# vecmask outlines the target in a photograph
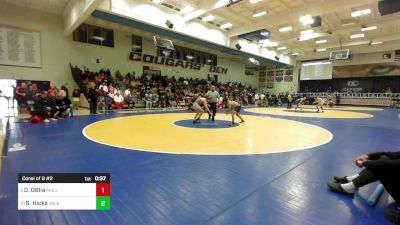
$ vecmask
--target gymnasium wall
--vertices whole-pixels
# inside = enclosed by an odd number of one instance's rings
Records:
[[[67,36],[63,36],[63,29],[64,23],[62,17],[47,13],[31,10],[6,3],[0,2],[0,23],[18,27],[39,30],[41,34],[41,46],[42,68],[29,68],[10,66],[0,66],[0,78],[6,79],[43,80],[49,80],[52,85],[59,86],[66,83],[72,89],[75,85],[69,67],[70,62],[81,67],[86,66],[93,70],[97,70],[103,68],[109,68],[113,73],[118,69],[124,74],[133,71],[141,75],[143,65],[152,65],[139,62],[132,62],[127,58],[131,49],[131,41],[130,37],[133,33],[126,31],[114,30],[115,40],[115,47],[113,48],[99,46],[76,42],[73,42],[71,35]],[[258,75],[250,76],[245,76],[245,64],[218,57],[218,66],[228,68],[228,74],[219,74],[219,80],[223,82],[230,81],[235,81],[245,83],[253,86],[258,87]],[[163,74],[179,76],[206,78],[208,73],[207,69],[197,70],[172,68],[165,66],[157,66],[162,70]],[[153,55],[157,54],[152,43],[144,41],[144,52]],[[101,58],[104,64],[93,64],[93,58]]]
[[[278,82],[275,81],[274,83],[274,87],[272,88],[264,88],[262,91],[266,93],[267,92],[271,94],[276,94],[290,92],[290,93],[294,93],[298,92],[299,84],[298,79],[299,81],[299,72],[300,66],[299,61],[293,68],[293,80],[289,82],[284,81]]]
[[[381,64],[382,65],[390,66],[394,65],[394,56],[394,51],[382,51],[380,52],[369,53],[359,54],[354,54],[352,60],[339,60],[334,62],[334,67],[341,68],[346,67],[346,69],[350,67],[354,66],[354,69],[363,65],[367,65],[374,66]],[[295,91],[299,90],[299,85],[298,78],[300,66],[300,61],[296,61],[298,62],[294,68],[294,78],[292,82],[275,82],[274,88],[268,89],[266,88],[265,90],[271,93],[278,93],[295,90]],[[323,90],[328,89],[329,86],[336,86],[330,82],[326,82],[320,81],[322,82],[316,82],[316,85],[321,87]],[[392,58],[388,59],[383,59],[383,54],[390,53]],[[307,85],[309,85],[314,82],[310,81]],[[383,86],[387,87],[387,85],[378,85]],[[396,64],[400,66],[398,61]],[[371,89],[379,89],[375,87]],[[385,74],[384,76],[389,76]],[[356,76],[360,77],[361,75]],[[394,83],[397,85],[397,82]]]
[[[353,54],[351,60],[340,60],[334,61],[334,67],[337,66],[341,66],[354,65],[363,64],[382,63],[394,62],[394,51],[384,51],[382,52],[376,52],[360,54]],[[383,54],[385,54],[385,53],[389,53],[392,57],[389,59],[383,59]]]
[[[222,82],[227,82],[231,81],[235,82],[239,82],[253,86],[258,87],[258,74],[251,76],[245,76],[245,65],[242,63],[230,60],[219,56],[218,59],[218,67],[227,68],[228,70],[227,74],[215,73],[210,73],[207,66],[202,67],[201,70],[185,69],[175,67],[132,61],[127,61],[128,68],[133,69],[137,74],[141,74],[142,69],[144,65],[148,65],[153,67],[157,67],[164,74],[170,76],[181,77],[179,76],[186,77],[200,78],[207,79],[207,74],[214,75],[218,75],[218,80]],[[144,53],[155,56],[156,54],[156,50],[153,43],[145,40],[144,39],[143,44]],[[125,51],[127,55],[129,52],[130,45],[128,44],[123,51]],[[128,39],[126,36],[122,38]]]
[[[9,66],[0,66],[0,78],[4,78],[28,80],[47,80],[56,85],[61,85],[65,83],[68,83],[72,85],[73,80],[70,74],[69,67],[67,62],[72,58],[76,58],[78,54],[78,50],[68,39],[62,35],[63,31],[63,25],[62,18],[48,14],[30,10],[19,7],[2,2],[0,2],[0,23],[17,27],[34,29],[40,31],[41,39],[41,48],[42,68],[32,68]]]

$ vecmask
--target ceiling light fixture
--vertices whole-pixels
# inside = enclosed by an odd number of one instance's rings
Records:
[[[369,31],[377,29],[377,27],[376,26],[372,26],[370,27],[365,27],[361,28],[361,31],[365,32],[363,31]]]
[[[250,3],[254,4],[260,2],[262,0],[249,0]]]
[[[259,65],[259,61],[253,58],[249,58],[249,60],[252,64],[257,65]]]
[[[194,10],[195,9],[191,6],[187,6],[183,8],[180,10],[181,15],[182,14],[186,14]]]
[[[318,33],[311,33],[309,34],[302,35],[297,39],[300,41],[304,41],[320,37],[322,35]]]
[[[314,19],[310,16],[312,15],[304,15],[306,16],[301,16],[299,20],[303,25],[309,25],[313,23],[314,23]]]
[[[216,18],[215,17],[211,15],[207,16],[203,18],[202,17],[202,21],[207,22],[212,20]]]
[[[270,32],[268,31],[261,31],[260,33],[261,35],[266,37],[270,37]]]
[[[260,40],[259,43],[260,43],[262,47],[277,47],[279,44],[277,42],[271,41],[268,39],[262,39],[264,40]]]
[[[154,3],[159,4],[163,3],[165,1],[163,0],[153,0]]]
[[[320,61],[319,62],[315,62],[303,63],[302,66],[309,66],[320,65],[331,64],[331,62],[327,61],[329,62]]]
[[[371,9],[364,9],[362,10],[357,11],[353,12],[352,12],[351,16],[353,17],[357,17],[369,14],[371,13]]]
[[[263,11],[261,12],[260,12],[253,14],[253,17],[259,17],[267,14],[267,11]]]
[[[288,27],[283,27],[279,29],[279,32],[287,32],[292,30],[293,28],[290,26],[286,26]]]
[[[276,49],[279,50],[284,50],[288,48],[284,46],[283,46]]]
[[[227,23],[223,24],[219,27],[222,29],[224,29],[232,27],[232,24],[230,23]]]
[[[296,52],[295,52],[290,54],[293,56],[296,56],[300,54]]]
[[[376,45],[384,43],[382,42],[379,41],[375,42],[371,42],[370,45]]]
[[[363,33],[359,33],[361,34],[354,34],[350,36],[352,39],[359,38],[361,38],[365,36]]]
[[[270,42],[265,42],[267,43],[263,44],[263,46],[268,47],[277,47],[279,44],[277,42],[269,41]]]
[[[318,40],[314,43],[319,44],[325,43],[328,41],[324,39],[325,40]]]
[[[321,48],[323,49],[318,49],[315,51],[320,52],[326,51],[326,48]]]
[[[314,30],[312,29],[308,29],[310,30],[305,30],[300,32],[302,36],[303,35],[314,33]]]

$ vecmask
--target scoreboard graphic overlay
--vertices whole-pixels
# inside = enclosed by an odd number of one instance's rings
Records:
[[[18,176],[18,209],[21,210],[110,210],[111,205],[110,198],[110,173],[20,173]]]

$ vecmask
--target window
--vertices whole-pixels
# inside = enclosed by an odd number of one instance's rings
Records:
[[[131,36],[132,40],[132,51],[137,52],[142,52],[143,47],[142,42],[142,37],[133,35]]]
[[[108,29],[99,27],[97,26],[85,24],[81,24],[73,33],[73,41],[81,42],[86,43],[104,46],[110,47],[114,47],[114,34],[113,30]]]

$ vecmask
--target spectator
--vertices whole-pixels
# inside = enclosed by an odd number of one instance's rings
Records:
[[[80,100],[80,96],[81,92],[79,87],[75,87],[75,89],[74,89],[72,94],[73,108],[74,110],[78,110],[79,108]]]
[[[66,118],[70,116],[73,116],[71,101],[70,100],[66,94],[67,93],[63,90],[61,90],[59,94],[58,109],[59,113],[58,114],[59,118]]]
[[[371,153],[367,155],[358,156],[355,160],[355,164],[360,168],[364,168],[361,172],[351,176],[338,177],[334,177],[335,182],[329,182],[328,187],[333,191],[346,195],[353,196],[356,189],[364,186],[365,185],[379,180],[388,192],[394,199],[399,207],[400,201],[400,184],[398,181],[398,177],[400,173],[400,152],[377,152],[375,153]],[[387,211],[386,215],[391,221],[397,224],[400,224],[400,212]]]
[[[287,99],[287,109],[291,109],[292,107],[292,103],[293,99],[291,94],[288,94]]]
[[[88,93],[88,99],[90,106],[90,114],[97,114],[97,102],[99,94],[94,88],[92,84],[89,88]]]
[[[145,97],[146,106],[146,110],[147,110],[152,108],[152,94],[146,94]]]
[[[55,92],[50,92],[52,93],[48,93],[47,104],[46,102],[47,119],[53,121],[58,120],[56,119],[57,105],[57,101],[56,97]],[[50,121],[46,121],[46,119],[45,118],[45,122],[48,122]]]
[[[61,90],[65,91],[67,97],[69,97],[69,92],[67,86],[67,84],[65,84],[61,86]]]
[[[114,99],[114,95],[112,93],[108,93],[105,98],[105,105],[106,103],[107,110],[111,110],[112,109],[112,105],[114,100],[112,99]]]
[[[176,106],[179,107],[181,106],[180,103],[181,100],[178,94],[174,94],[174,98],[176,103]]]
[[[261,93],[260,96],[260,104],[261,106],[265,106],[266,98],[265,94],[263,93]]]
[[[124,99],[120,94],[118,90],[114,96],[113,101],[114,99],[114,104],[119,111],[122,107],[124,107],[125,106]]]
[[[46,104],[47,92],[43,92],[35,96],[35,98],[32,112],[31,113],[33,119],[35,116],[39,116],[41,121],[47,119],[47,123],[49,120],[48,115],[46,109]]]
[[[26,103],[26,97],[25,99],[26,93],[26,85],[23,81],[20,85],[21,86],[16,87],[16,98],[18,107],[20,107],[21,109],[22,105],[25,105]]]
[[[123,83],[127,88],[131,88],[130,93],[138,93],[140,99],[146,100],[144,95],[152,93],[152,96],[156,97],[155,93],[158,93],[157,104],[158,107],[165,107],[178,105],[177,98],[184,99],[188,106],[190,103],[188,99],[195,94],[205,94],[211,85],[206,81],[208,80],[196,78],[197,79],[189,78],[189,79],[181,77],[177,79],[174,77],[170,77],[158,75],[149,76],[143,75],[136,77],[128,74],[126,75]],[[83,72],[81,70],[81,77],[86,84],[95,83],[95,89],[100,89],[101,96],[105,96],[109,93],[113,94],[117,92],[119,82],[114,83],[113,78],[110,71],[101,70],[97,73],[89,71],[86,67]],[[256,90],[250,87],[246,87],[240,83],[231,82],[227,83],[212,83],[220,93],[225,93],[224,96],[234,98],[241,104],[253,104]],[[120,93],[125,97],[125,88],[123,88]],[[125,104],[129,104],[126,100]]]
[[[134,107],[134,103],[130,88],[127,88],[124,93],[124,100],[127,105],[128,108],[131,108],[131,104],[133,109]]]
[[[256,106],[259,106],[260,102],[259,101],[259,96],[257,92],[254,97],[254,99]]]
[[[99,89],[104,97],[106,95],[109,93],[108,88],[108,86],[103,82],[99,87]]]

